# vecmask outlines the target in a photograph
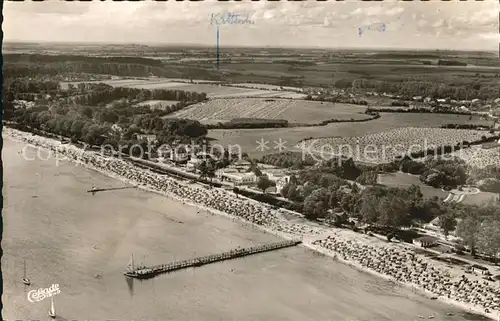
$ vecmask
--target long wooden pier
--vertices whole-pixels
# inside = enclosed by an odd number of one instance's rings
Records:
[[[201,257],[197,257],[192,259],[177,261],[167,264],[158,265],[149,267],[142,267],[131,270],[124,273],[124,276],[141,279],[146,279],[154,277],[159,274],[166,273],[182,269],[193,267],[198,267],[205,265],[222,261],[255,254],[265,252],[276,250],[297,245],[302,242],[299,240],[287,240],[279,242],[255,246],[246,248],[239,248],[217,254],[213,254]]]
[[[130,187],[126,187],[108,188],[104,188],[87,190],[88,193],[93,193],[105,191],[120,190],[124,189],[128,189],[137,188],[137,186],[128,186]]]

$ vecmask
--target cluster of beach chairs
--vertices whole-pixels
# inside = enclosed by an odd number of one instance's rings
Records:
[[[476,279],[469,279],[466,275],[451,274],[449,268],[434,266],[430,264],[413,252],[392,247],[374,246],[350,240],[345,240],[331,235],[321,240],[317,240],[312,243],[323,247],[336,253],[340,259],[358,264],[365,268],[390,277],[393,279],[428,291],[437,297],[442,297],[481,308],[487,313],[500,312],[500,287],[494,282]]]

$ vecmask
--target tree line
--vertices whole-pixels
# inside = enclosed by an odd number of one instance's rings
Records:
[[[50,63],[54,63],[62,61],[70,61],[86,63],[126,63],[153,66],[162,66],[162,60],[139,57],[115,56],[103,57],[76,55],[53,55],[31,54],[24,54],[8,53],[3,55],[4,62],[15,63],[20,63],[24,62],[45,64]]]
[[[397,79],[385,80],[370,79],[340,80],[335,83],[335,88],[378,92],[379,93],[388,93],[405,97],[426,96],[437,99],[447,97],[458,100],[472,99],[477,98],[486,100],[498,98],[499,96],[497,83],[492,82],[480,81],[477,77],[472,80],[466,77],[454,79],[453,81],[439,82],[435,81],[417,80],[397,77]]]
[[[137,104],[149,100],[160,100],[177,101],[177,103],[167,108],[171,109],[167,114],[181,109],[191,104],[203,101],[207,99],[206,93],[189,92],[180,90],[156,89],[142,89],[122,87],[114,87],[101,83],[81,83],[76,86],[69,84],[67,92],[69,97],[65,101],[85,105],[98,105],[103,106],[109,103],[117,101],[124,98],[132,104]]]
[[[44,55],[22,54],[8,54],[4,56],[4,62],[3,69],[5,77],[28,77],[33,78],[41,75],[58,77],[62,74],[75,73],[112,75],[130,77],[147,77],[151,76],[166,77],[172,77],[172,75],[181,78],[216,80],[222,80],[220,73],[216,73],[209,70],[197,67],[181,68],[170,66],[165,66],[160,60],[137,57],[97,57],[70,55]]]
[[[472,113],[468,111],[459,111],[441,107],[438,106],[431,109],[429,108],[380,108],[368,107],[368,111],[373,112],[397,113],[434,113],[444,114],[467,115],[472,115]]]
[[[430,156],[420,161],[416,161],[408,156],[390,163],[373,166],[368,166],[356,163],[351,159],[335,157],[329,161],[319,163],[308,154],[305,158],[301,153],[288,151],[283,153],[268,154],[261,157],[260,162],[280,167],[294,170],[312,168],[319,172],[333,174],[343,179],[351,180],[363,185],[377,185],[377,174],[382,173],[391,173],[399,171],[419,176],[419,178],[423,183],[432,187],[450,189],[462,185],[476,185],[482,180],[490,179],[489,184],[482,187],[486,191],[500,193],[500,190],[496,190],[497,181],[500,182],[500,169],[492,165],[482,168],[468,166],[464,160],[456,157],[450,158],[446,158],[438,156]]]

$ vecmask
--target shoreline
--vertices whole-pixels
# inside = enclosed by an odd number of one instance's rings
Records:
[[[484,307],[446,298],[409,282],[403,282],[390,276],[364,266],[355,260],[343,258],[343,254],[316,243],[333,236],[338,237],[342,242],[346,242],[353,246],[366,247],[367,244],[373,245],[373,239],[368,240],[364,235],[345,230],[332,228],[326,229],[313,224],[293,223],[284,218],[280,210],[275,210],[269,206],[247,198],[241,195],[236,196],[231,192],[217,188],[211,188],[198,184],[191,184],[179,181],[171,177],[155,174],[150,171],[137,168],[126,161],[103,156],[91,151],[84,151],[70,144],[62,144],[56,140],[4,127],[5,138],[25,144],[30,144],[34,148],[41,148],[64,155],[64,160],[75,162],[104,175],[121,181],[128,184],[132,184],[143,190],[155,193],[197,208],[213,215],[220,215],[233,220],[237,220],[245,225],[256,227],[262,231],[287,240],[301,238],[303,247],[330,257],[356,269],[416,290],[424,296],[437,296],[440,301],[458,307],[463,310],[482,315],[494,320],[500,317],[500,311],[495,311],[486,312]],[[380,248],[398,249],[398,245],[381,243]],[[122,176],[117,172],[123,171]]]

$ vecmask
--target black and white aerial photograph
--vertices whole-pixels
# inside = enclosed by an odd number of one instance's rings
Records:
[[[2,101],[3,225],[1,267],[3,283],[1,320],[9,321],[365,321],[500,321],[500,1],[355,1],[88,1],[5,1],[3,5],[3,84]]]

